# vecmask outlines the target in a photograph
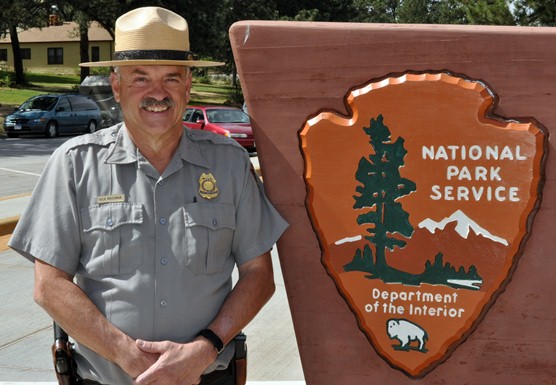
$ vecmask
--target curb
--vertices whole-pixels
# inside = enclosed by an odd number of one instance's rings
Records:
[[[20,216],[16,216],[7,218],[0,220],[0,236],[11,234],[15,228],[20,218]]]
[[[8,235],[12,233],[16,226],[20,218],[20,215],[14,215],[16,216],[6,217],[0,218],[0,237]],[[23,193],[25,194],[20,194],[12,196],[4,197],[0,197],[0,201],[10,201],[11,199],[22,198],[27,197],[31,195],[30,193]],[[17,212],[12,214],[18,214]],[[0,137],[1,140],[1,134]]]

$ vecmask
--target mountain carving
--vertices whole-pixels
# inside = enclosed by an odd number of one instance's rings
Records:
[[[438,222],[428,218],[419,223],[419,228],[427,228],[432,234],[438,229],[443,230],[447,224],[454,223],[456,224],[455,229],[458,234],[464,238],[467,238],[469,233],[472,232],[475,234],[480,235],[507,246],[508,242],[503,238],[493,235],[487,230],[483,228],[466,215],[460,210],[458,210],[449,217]]]

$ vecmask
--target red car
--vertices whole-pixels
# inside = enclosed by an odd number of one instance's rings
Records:
[[[238,108],[219,106],[189,106],[186,110],[183,116],[183,124],[191,129],[199,129],[211,131],[234,139],[250,152],[255,151],[255,145],[249,116]]]

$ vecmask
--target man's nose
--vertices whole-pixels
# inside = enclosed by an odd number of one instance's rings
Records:
[[[168,89],[165,85],[165,82],[161,80],[162,81],[156,81],[156,80],[150,82],[150,86],[149,93],[155,95],[168,95]],[[164,98],[165,97],[161,97],[160,100]]]

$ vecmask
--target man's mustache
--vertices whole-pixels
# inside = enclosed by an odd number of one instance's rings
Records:
[[[171,98],[167,97],[161,100],[158,100],[154,98],[150,97],[145,97],[141,102],[140,107],[143,108],[151,108],[153,107],[158,108],[162,107],[163,108],[165,107],[170,108],[175,106],[175,104]]]

